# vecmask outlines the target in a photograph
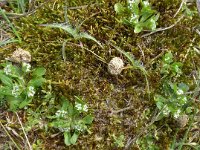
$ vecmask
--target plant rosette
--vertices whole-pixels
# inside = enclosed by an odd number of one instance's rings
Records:
[[[38,88],[42,86],[45,81],[45,78],[42,78],[46,71],[45,68],[39,68],[31,69],[31,65],[28,63],[22,62],[22,64],[18,65],[19,66],[14,65],[10,62],[7,62],[0,65],[3,67],[0,71],[0,101],[3,102],[7,102],[8,106],[11,111],[15,111],[22,108],[26,106],[32,101],[34,96],[37,91]]]
[[[78,97],[74,97],[76,98],[75,105],[74,105],[66,99],[63,96],[62,98],[62,102],[63,102],[61,107],[59,110],[58,109],[54,115],[49,117],[53,121],[49,124],[51,128],[52,127],[59,129],[64,135],[64,141],[66,145],[68,145],[75,144],[80,134],[86,131],[89,131],[88,126],[92,123],[93,119],[93,116],[90,114],[88,114],[88,108],[86,104],[83,100]]]

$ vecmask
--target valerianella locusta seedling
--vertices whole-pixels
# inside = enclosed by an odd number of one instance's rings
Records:
[[[157,25],[157,21],[159,17],[159,13],[151,8],[151,6],[149,2],[148,1],[138,0],[127,0],[127,2],[126,6],[124,6],[120,3],[116,3],[114,7],[115,11],[119,16],[120,18],[120,22],[134,28],[134,32],[137,33],[138,33],[146,29],[151,30],[155,30]]]
[[[33,99],[35,94],[39,87],[41,87],[45,80],[43,77],[46,71],[44,68],[39,68],[31,69],[31,65],[29,63],[22,61],[20,65],[14,65],[10,62],[7,62],[0,65],[4,68],[0,68],[0,101],[3,102],[7,102],[7,106],[8,105],[10,110],[12,111],[16,111],[17,109],[22,108],[28,105]]]
[[[52,119],[53,119],[51,123],[50,122],[50,126],[56,128],[64,134],[64,141],[66,145],[68,145],[75,144],[80,134],[86,132],[84,131],[89,131],[88,126],[92,123],[93,119],[92,115],[90,115],[88,111],[88,107],[86,103],[80,98],[78,97],[74,97],[76,98],[75,105],[74,105],[66,99],[63,96],[62,101],[63,99],[62,107],[58,110],[56,111],[55,115],[50,117]]]

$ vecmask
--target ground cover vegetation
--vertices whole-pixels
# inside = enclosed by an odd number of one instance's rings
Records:
[[[68,149],[72,150],[83,149],[111,150],[115,149],[152,150],[182,150],[200,150],[200,60],[200,16],[198,10],[200,10],[200,4],[198,0],[148,0],[115,0],[111,1],[106,0],[14,0],[0,0],[0,127],[0,149],[28,149],[32,150],[47,149]]]

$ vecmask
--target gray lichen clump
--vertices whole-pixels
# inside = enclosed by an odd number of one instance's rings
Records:
[[[12,57],[6,58],[6,59],[12,62],[17,63],[26,62],[27,63],[31,62],[31,54],[27,51],[24,50],[20,48],[19,48],[13,52],[11,56]]]
[[[108,65],[108,70],[112,75],[116,75],[120,74],[123,69],[124,65],[124,63],[122,59],[118,57],[114,57],[113,60],[112,58]]]
[[[177,127],[182,128],[186,126],[189,120],[188,116],[186,115],[182,115],[180,116],[176,119]]]

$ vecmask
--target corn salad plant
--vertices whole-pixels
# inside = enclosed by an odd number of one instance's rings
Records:
[[[89,125],[92,123],[93,119],[92,115],[88,114],[88,107],[84,101],[80,98],[78,97],[74,97],[76,98],[75,105],[74,105],[70,102],[67,99],[63,98],[62,99],[63,102],[61,107],[54,115],[49,117],[53,121],[50,123],[50,127],[53,127],[59,129],[64,135],[64,141],[66,145],[68,145],[75,144],[80,134],[86,131],[89,131],[88,126]]]
[[[175,81],[182,73],[182,72],[181,68],[183,64],[180,62],[174,62],[173,60],[173,56],[171,52],[168,52],[163,56],[161,64],[161,68],[162,80],[161,93],[154,96],[154,99],[156,103],[157,108],[161,111],[161,113],[160,117],[166,117],[170,115],[171,114],[174,118],[178,118],[180,115],[184,114],[190,110],[185,109],[188,108],[188,109],[191,107],[185,107],[190,105],[190,98],[188,94],[187,93],[189,89],[188,85],[184,83],[180,82],[175,82]],[[171,80],[174,79],[174,81]]]
[[[32,70],[30,64],[24,62],[19,66],[14,65],[10,62],[5,62],[7,63],[2,63],[1,66],[3,67],[0,71],[0,99],[1,103],[7,102],[6,103],[8,104],[9,108],[11,111],[15,111],[20,108],[22,108],[26,106],[32,101],[35,94],[38,88],[42,86],[42,85],[45,81],[45,78],[43,78],[44,73],[45,75],[46,70],[43,68],[36,68]]]
[[[114,8],[116,12],[119,16],[122,23],[134,28],[134,32],[137,33],[138,33],[146,29],[150,30],[154,30],[156,29],[157,21],[159,17],[159,13],[157,13],[157,11],[152,9],[150,4],[148,1],[138,0],[128,0],[126,6],[124,6],[120,3],[116,3],[114,7]]]

